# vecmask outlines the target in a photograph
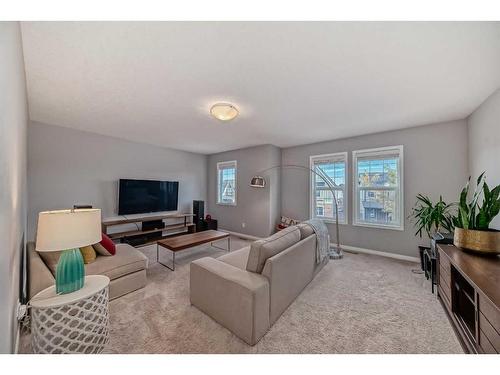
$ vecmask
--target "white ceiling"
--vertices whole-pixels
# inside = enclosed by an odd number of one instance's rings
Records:
[[[500,86],[500,23],[470,22],[432,23],[414,22],[128,22],[22,22],[22,28],[31,120],[79,129],[131,140],[202,153],[211,153],[261,144],[271,144],[284,147],[457,119],[465,118],[488,96]],[[240,118],[223,124],[209,116],[209,107],[217,101],[232,102],[240,109]]]

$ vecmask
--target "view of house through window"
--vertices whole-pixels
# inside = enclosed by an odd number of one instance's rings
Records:
[[[402,175],[401,162],[403,149],[402,146],[393,147],[369,150],[353,151],[353,157],[355,182],[355,199],[354,203],[355,207],[354,224],[387,227],[398,229],[403,229],[402,200]]]
[[[329,177],[335,183],[334,190],[338,205],[339,223],[346,223],[347,213],[346,181],[347,175],[347,153],[337,153],[335,154],[311,156],[310,161],[311,169],[316,171],[320,170]],[[311,192],[311,217],[320,218],[335,221],[335,203],[330,189],[322,178],[312,173],[311,178],[312,185]]]
[[[217,204],[223,204],[236,205],[237,175],[237,161],[229,161],[227,162],[223,162],[217,163],[218,182],[217,189]]]

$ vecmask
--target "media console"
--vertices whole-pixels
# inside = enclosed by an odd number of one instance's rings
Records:
[[[486,257],[466,252],[452,245],[438,244],[438,265],[437,269],[438,291],[438,296],[442,303],[466,351],[473,353],[496,354],[500,352],[500,257]]]
[[[168,214],[128,218],[120,218],[106,219],[102,221],[102,232],[109,236],[112,240],[125,243],[129,243],[133,246],[144,246],[155,243],[159,240],[181,233],[193,233],[197,230],[195,224],[192,222],[193,214]],[[122,226],[129,224],[134,224],[135,228],[118,232],[108,231],[113,227]],[[165,224],[164,220],[170,219],[178,219],[176,223]]]

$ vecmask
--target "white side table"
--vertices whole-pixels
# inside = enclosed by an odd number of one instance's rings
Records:
[[[101,275],[86,276],[83,288],[75,292],[57,295],[54,286],[50,287],[38,293],[30,302],[32,313],[32,347],[34,353],[48,353],[52,354],[65,353],[98,353],[102,352],[109,338],[109,311],[108,307],[109,297],[109,278]]]

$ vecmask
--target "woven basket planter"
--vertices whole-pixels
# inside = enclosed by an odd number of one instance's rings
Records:
[[[480,253],[485,254],[500,254],[500,231],[494,230],[490,230],[484,231],[455,228],[454,237],[454,245],[457,247]]]

